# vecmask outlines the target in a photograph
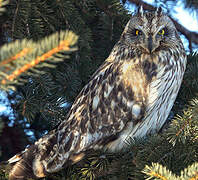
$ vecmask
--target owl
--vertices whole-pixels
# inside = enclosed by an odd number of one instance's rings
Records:
[[[177,31],[171,19],[159,8],[152,12],[144,11],[141,6],[136,13],[132,15],[124,30],[109,56],[93,75],[88,83],[79,94],[72,106],[66,118],[57,128],[46,135],[20,153],[7,161],[13,165],[9,175],[10,180],[18,179],[37,178],[41,178],[53,173],[80,161],[86,154],[87,150],[95,150],[102,149],[113,152],[122,150],[126,145],[126,141],[136,138],[140,138],[153,133],[158,132],[165,122],[172,107],[178,93],[186,66],[186,56],[184,48]]]

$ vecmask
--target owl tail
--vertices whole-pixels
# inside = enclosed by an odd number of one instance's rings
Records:
[[[57,142],[57,135],[56,133],[52,133],[43,137],[36,142],[32,145],[27,148],[22,152],[16,155],[7,161],[10,165],[11,163],[11,170],[9,173],[9,180],[25,180],[29,178],[35,179],[44,177],[48,174],[45,169],[43,161],[49,158],[49,152]]]
[[[9,180],[25,180],[29,178],[35,179],[42,178],[46,176],[50,173],[53,173],[58,171],[62,169],[64,165],[68,166],[68,165],[76,163],[81,160],[84,156],[84,152],[76,153],[72,150],[72,152],[70,148],[74,146],[72,146],[72,142],[76,142],[75,146],[77,146],[80,138],[80,136],[76,137],[76,139],[74,139],[74,135],[72,133],[67,135],[67,143],[64,145],[67,147],[63,148],[63,146],[58,146],[58,134],[59,133],[54,130],[45,136],[41,138],[34,144],[27,148],[22,152],[21,153],[16,155],[7,161],[12,165],[12,168],[9,174]],[[61,145],[63,144],[62,142]]]
[[[37,163],[37,167],[35,167],[35,156],[37,152],[38,154],[38,146],[36,145],[32,145],[24,151],[19,154],[16,155],[7,161],[9,162],[7,163],[11,164],[12,168],[9,174],[9,180],[25,180],[29,178],[31,178],[35,179],[40,177],[44,177],[47,175],[44,173],[44,169],[41,163]]]

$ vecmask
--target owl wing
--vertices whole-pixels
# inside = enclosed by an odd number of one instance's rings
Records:
[[[70,159],[73,164],[80,159],[83,155],[82,153],[89,149],[95,149],[104,147],[119,138],[120,133],[124,130],[128,128],[128,122],[133,122],[130,125],[132,130],[135,124],[142,119],[144,114],[145,100],[143,96],[145,95],[145,83],[143,75],[144,73],[139,69],[142,67],[135,66],[131,63],[116,62],[106,61],[95,74],[91,80],[82,90],[73,105],[68,115],[68,119],[58,127],[57,150],[53,152],[53,156],[47,164],[47,171],[50,172],[56,171],[57,166],[55,162],[58,156],[63,158],[59,158],[58,163],[63,165],[66,162],[62,159]],[[134,77],[142,78],[142,82],[138,83],[139,80]],[[127,76],[134,76],[132,78]]]
[[[120,133],[127,128],[128,122],[134,122],[130,127],[131,129],[135,123],[142,118],[144,106],[141,92],[135,95],[132,86],[133,82],[137,84],[136,80],[131,81],[129,75],[134,75],[129,73],[141,74],[141,72],[131,65],[124,64],[120,62],[114,62],[106,61],[95,74],[90,81],[82,90],[76,99],[65,121],[60,124],[57,130],[55,130],[39,140],[27,150],[25,152],[21,158],[16,164],[10,174],[10,179],[12,177],[21,175],[30,177],[32,173],[31,177],[43,177],[50,173],[58,171],[63,168],[64,165],[69,165],[79,161],[88,149],[95,149],[105,147],[106,145],[119,138]],[[31,171],[29,167],[33,167]],[[138,89],[136,86],[136,93]]]

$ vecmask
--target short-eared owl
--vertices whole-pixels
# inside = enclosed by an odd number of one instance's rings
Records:
[[[148,134],[156,132],[160,129],[166,120],[178,93],[182,80],[186,65],[186,56],[184,48],[177,31],[173,23],[168,16],[163,13],[159,7],[155,12],[145,12],[141,7],[131,18],[127,24],[122,34],[120,39],[115,45],[110,55],[94,74],[88,84],[82,90],[74,102],[68,115],[58,128],[48,134],[19,154],[10,159],[9,162],[14,164],[9,176],[10,180],[17,179],[27,179],[27,177],[37,178],[44,177],[50,173],[56,172],[64,167],[77,162],[83,158],[87,150],[94,149],[105,149],[111,151],[121,150],[125,145],[126,140],[137,137],[142,137]]]

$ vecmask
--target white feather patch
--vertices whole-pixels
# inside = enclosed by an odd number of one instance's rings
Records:
[[[141,111],[141,107],[137,104],[134,104],[132,108],[132,113],[135,118],[139,118],[137,117],[139,116]]]
[[[20,160],[22,156],[22,154],[26,151],[28,150],[26,149],[19,154],[17,154],[8,160],[8,163],[11,164],[16,162]]]
[[[104,97],[107,98],[112,90],[113,88],[113,87],[109,85],[108,88],[107,92],[104,92]]]
[[[92,107],[94,111],[97,107],[99,103],[99,97],[97,96],[95,96],[93,100]]]
[[[15,156],[9,159],[8,162],[10,164],[14,163],[20,160],[21,158],[21,156],[17,155],[16,155]]]

